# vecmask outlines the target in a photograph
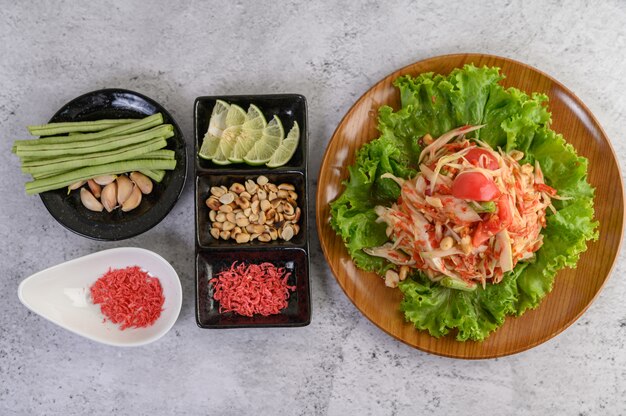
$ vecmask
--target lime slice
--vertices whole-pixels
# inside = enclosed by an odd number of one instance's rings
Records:
[[[246,119],[242,126],[241,132],[238,136],[229,160],[234,163],[239,163],[244,162],[244,158],[253,146],[255,142],[259,140],[262,136],[263,131],[267,124],[267,123],[263,114],[258,107],[253,104],[251,104],[246,115]]]
[[[241,125],[237,125],[235,126],[227,127],[224,131],[221,139],[219,145],[219,152],[220,156],[228,160],[233,152],[233,150],[241,131]]]
[[[199,156],[204,159],[211,160],[215,155],[221,141],[220,137],[211,134],[207,132],[203,139],[201,148],[198,153]]]
[[[242,129],[243,131],[256,130],[262,130],[266,127],[267,123],[264,115],[259,108],[255,104],[251,104],[248,109],[245,122],[243,124]]]
[[[241,132],[242,133],[238,136],[231,153],[229,157],[229,160],[234,163],[240,163],[244,162],[244,158],[253,146],[256,141],[260,138],[260,134],[256,137],[250,135],[249,133]]]
[[[271,168],[283,166],[292,158],[298,146],[300,136],[299,125],[295,121],[293,126],[286,137],[281,144],[276,150],[266,165]]]
[[[224,154],[222,150],[222,146],[218,146],[218,147],[215,154],[212,159],[212,162],[219,165],[227,165],[231,163],[228,159],[228,157]]]
[[[280,119],[276,116],[274,116],[264,129],[261,137],[258,141],[257,140],[244,158],[245,162],[251,165],[260,165],[268,162],[276,150],[282,143],[284,136],[284,130]]]
[[[225,123],[226,127],[239,126],[243,124],[246,119],[246,112],[239,106],[233,103],[228,110],[227,114],[225,118]]]
[[[241,132],[241,127],[246,119],[246,112],[239,106],[235,104],[232,104],[229,109],[225,121],[226,127],[223,131],[219,145],[219,152],[217,152],[217,162],[214,157],[214,162],[220,164],[228,164],[230,163],[229,159],[234,147]]]
[[[209,126],[207,132],[212,135],[217,137],[221,137],[223,131],[226,127],[226,119],[230,108],[229,104],[221,100],[216,100],[209,122]]]

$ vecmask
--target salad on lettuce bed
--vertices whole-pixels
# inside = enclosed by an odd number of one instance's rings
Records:
[[[404,296],[400,306],[407,320],[438,338],[455,329],[457,340],[483,340],[504,322],[506,315],[519,315],[537,306],[551,289],[557,271],[565,266],[574,267],[587,241],[598,237],[593,205],[594,190],[586,180],[587,160],[577,155],[574,148],[550,128],[550,114],[546,106],[548,99],[543,93],[528,95],[514,87],[506,89],[498,83],[503,78],[498,69],[466,65],[445,76],[426,73],[416,77],[404,76],[394,81],[401,93],[401,109],[395,113],[388,105],[379,109],[379,137],[358,150],[356,163],[350,167],[344,193],[331,204],[331,226],[342,238],[357,267],[383,275],[388,286],[399,287]]]

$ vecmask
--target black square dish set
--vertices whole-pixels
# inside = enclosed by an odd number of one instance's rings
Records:
[[[196,98],[194,108],[195,162],[195,232],[196,262],[196,321],[201,328],[217,328],[303,326],[309,325],[311,314],[309,277],[307,162],[307,110],[305,97],[295,94],[216,96]],[[300,230],[289,242],[279,239],[267,242],[253,241],[246,243],[238,243],[233,240],[216,239],[210,234],[211,224],[209,217],[210,210],[206,204],[212,186],[229,186],[236,182],[243,183],[249,179],[254,181],[261,175],[267,177],[270,183],[279,184],[286,183],[294,186],[301,215],[298,223]],[[217,100],[222,100],[230,104],[236,104],[245,109],[251,104],[258,106],[268,120],[276,115],[281,119],[286,133],[296,121],[300,128],[299,143],[295,153],[286,165],[275,168],[242,164],[219,165],[199,157],[198,152],[207,129],[213,108]],[[235,261],[250,264],[269,262],[278,267],[284,267],[290,274],[287,284],[297,287],[290,295],[287,306],[278,315],[245,317],[231,312],[219,313],[219,301],[214,300],[209,280],[218,273],[229,268]]]

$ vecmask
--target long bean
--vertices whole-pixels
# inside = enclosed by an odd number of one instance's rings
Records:
[[[161,149],[167,145],[166,139],[162,138],[151,139],[151,140],[112,151],[95,153],[84,156],[79,156],[69,160],[64,160],[58,161],[52,160],[47,164],[29,167],[22,166],[22,172],[31,174],[36,179],[44,175],[77,169],[83,167],[100,165],[110,163],[117,161],[139,158],[143,158],[146,153]]]
[[[157,159],[174,160],[175,158],[175,152],[172,150],[156,150],[146,154],[146,158]]]
[[[35,125],[26,127],[33,136],[49,136],[67,133],[80,132],[92,132],[104,130],[124,124],[127,124],[136,121],[136,119],[102,119],[104,120],[75,122],[62,122],[50,123],[43,125]]]
[[[130,147],[127,147],[90,154],[82,155],[68,155],[50,158],[26,157],[22,157],[22,168],[27,168],[40,166],[44,166],[50,164],[65,162],[79,159],[80,158],[93,158],[124,152]],[[157,150],[149,152],[150,158],[159,159],[174,159],[174,151],[168,150]],[[150,139],[149,141],[160,139],[166,139],[165,136]],[[135,145],[138,146],[143,146],[142,142]],[[173,155],[168,155],[170,151]]]
[[[163,179],[165,175],[165,170],[151,170],[145,169],[140,171],[140,174],[141,173],[155,181],[155,182],[160,183]]]
[[[70,136],[55,136],[38,139],[24,140],[15,140],[13,147],[14,152],[22,146],[33,146],[45,144],[72,143],[96,139],[133,134],[159,125],[163,123],[163,117],[161,113],[158,113],[139,120],[97,132]]]
[[[135,159],[133,160],[123,161],[90,167],[86,167],[43,179],[39,179],[26,183],[25,187],[27,194],[31,195],[51,190],[62,188],[76,182],[89,179],[93,177],[108,174],[117,174],[134,171],[151,170],[174,170],[177,161],[148,159]]]
[[[22,158],[28,157],[37,158],[49,158],[67,155],[85,155],[91,153],[116,149],[137,143],[141,143],[156,137],[163,137],[168,138],[174,135],[172,125],[164,125],[146,131],[125,136],[107,138],[92,142],[79,142],[70,147],[70,144],[57,144],[23,148],[18,146],[17,155]]]

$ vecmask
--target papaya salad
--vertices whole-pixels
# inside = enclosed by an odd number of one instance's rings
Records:
[[[534,165],[518,163],[525,155],[516,150],[510,152],[496,151],[484,142],[466,139],[464,134],[479,129],[483,126],[464,126],[445,133],[434,141],[428,133],[421,141],[426,145],[420,156],[419,174],[406,180],[388,172],[380,177],[394,180],[401,188],[399,200],[390,207],[376,206],[377,221],[386,223],[386,233],[393,241],[378,247],[363,249],[369,255],[381,257],[398,266],[398,270],[390,269],[385,273],[386,286],[397,287],[400,279],[404,280],[411,268],[422,271],[432,281],[440,281],[443,286],[464,290],[473,290],[477,284],[486,287],[486,282],[499,283],[504,273],[513,270],[518,261],[531,259],[542,244],[543,237],[540,232],[546,225],[546,209],[555,210],[551,202],[552,198],[558,198],[556,190],[545,184],[541,168],[537,161]]]
[[[598,223],[594,218],[594,190],[587,180],[588,161],[552,129],[547,95],[539,93],[528,94],[515,88],[506,88],[499,83],[504,77],[498,68],[465,66],[445,75],[429,73],[400,76],[394,83],[399,92],[401,106],[397,110],[385,105],[378,109],[378,137],[362,145],[344,183],[345,189],[331,204],[330,225],[341,238],[356,266],[381,276],[381,283],[402,292],[399,308],[408,322],[436,337],[454,333],[457,340],[482,341],[503,324],[508,315],[519,315],[538,306],[552,288],[558,269],[575,266],[588,241],[598,239]]]

